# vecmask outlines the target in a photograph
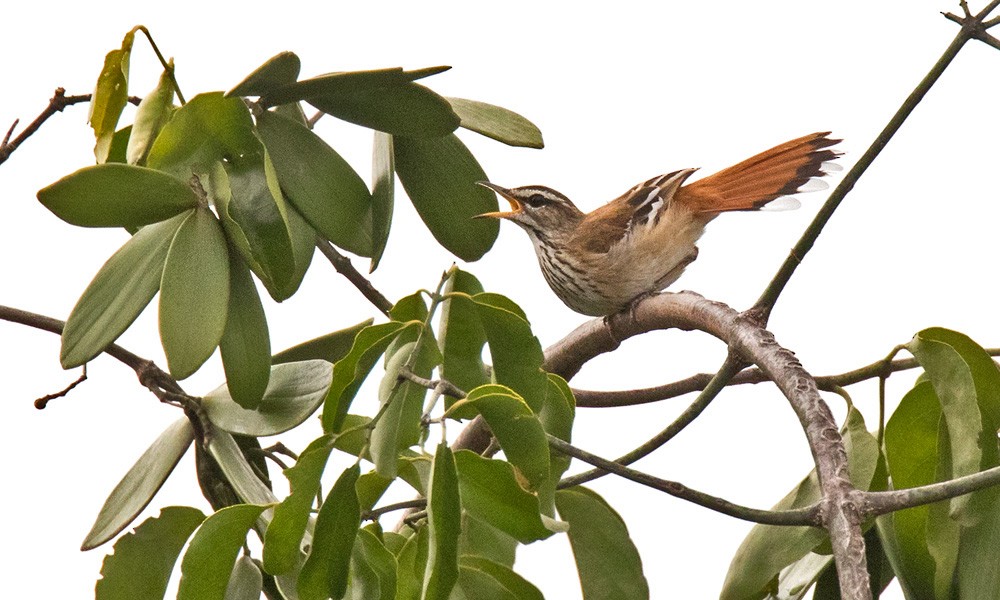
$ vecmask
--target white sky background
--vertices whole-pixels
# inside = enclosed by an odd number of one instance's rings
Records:
[[[792,137],[827,129],[844,138],[842,165],[853,164],[953,38],[958,28],[938,14],[959,9],[951,2],[616,3],[613,12],[564,3],[257,3],[219,5],[185,0],[166,4],[12,3],[5,7],[5,50],[0,56],[0,130],[18,116],[24,126],[40,112],[57,85],[74,94],[90,92],[106,54],[135,23],[148,26],[165,55],[174,57],[185,96],[230,87],[266,59],[284,49],[300,54],[304,77],[337,70],[449,64],[455,69],[425,82],[439,93],[482,100],[515,109],[541,126],[545,150],[512,149],[465,131],[460,133],[495,183],[510,186],[542,182],[562,191],[588,211],[652,175],[692,166],[713,172]],[[940,325],[964,331],[985,346],[1000,345],[993,260],[998,212],[996,187],[1000,52],[971,41],[839,210],[785,291],[770,322],[773,332],[815,375],[841,372],[876,360],[926,326]],[[78,375],[58,367],[58,337],[16,325],[0,324],[0,384],[7,453],[0,507],[4,520],[3,560],[10,597],[87,597],[110,545],[82,555],[77,549],[109,491],[156,435],[179,415],[140,388],[130,370],[108,357],[91,363],[90,380],[40,413],[31,400],[59,390]],[[0,302],[64,319],[100,265],[126,238],[124,231],[76,229],[58,220],[35,201],[37,189],[93,161],[86,104],[54,117],[0,168]],[[637,467],[749,506],[769,507],[806,474],[812,459],[792,412],[773,386],[727,390],[691,428]],[[750,525],[608,477],[593,486],[622,513],[642,554],[653,598],[717,597],[731,557]],[[742,310],[754,301],[827,195],[806,195],[798,212],[726,215],[714,222],[700,243],[701,255],[674,289],[691,289]],[[618,389],[654,385],[719,367],[725,348],[703,334],[672,332],[645,336],[590,364],[572,383],[579,388]],[[545,347],[585,320],[558,302],[541,277],[526,235],[505,223],[493,252],[468,268],[492,291],[508,294],[525,309]],[[298,296],[268,308],[274,350],[365,319],[376,312],[318,255]],[[372,282],[392,299],[434,285],[452,260],[422,227],[400,188],[388,251]],[[611,459],[663,429],[691,398],[631,409],[580,411],[574,442]],[[557,538],[520,550],[517,569],[554,599],[579,597],[569,544]],[[370,171],[370,134],[326,118],[319,131],[367,178]],[[196,486],[190,455],[140,519],[172,503],[208,508]],[[155,302],[120,341],[132,351],[166,365],[156,336]],[[132,60],[132,93],[143,96],[155,83],[160,69],[143,38],[137,37]],[[223,380],[218,356],[182,385],[192,394],[204,394]],[[877,421],[875,384],[850,388],[872,429]],[[889,380],[893,406],[913,379],[905,374]],[[361,395],[355,409],[370,411],[374,397]],[[285,438],[287,444],[302,450],[310,437]],[[843,402],[831,397],[834,413],[843,417]]]

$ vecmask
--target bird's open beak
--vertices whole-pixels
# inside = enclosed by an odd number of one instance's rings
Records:
[[[486,181],[478,181],[477,184],[492,190],[508,201],[512,210],[508,212],[501,211],[495,212],[490,212],[477,215],[473,218],[509,218],[524,211],[521,202],[514,197],[508,189],[502,187]]]

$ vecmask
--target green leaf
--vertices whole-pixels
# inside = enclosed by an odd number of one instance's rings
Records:
[[[584,487],[574,487],[556,492],[556,503],[560,516],[571,525],[568,534],[576,562],[584,600],[610,599],[623,600],[649,598],[649,590],[638,552],[621,517],[596,493]]]
[[[277,435],[298,426],[314,413],[326,396],[332,379],[332,366],[325,360],[310,360],[276,365],[272,368],[267,388],[257,408],[252,410],[244,408],[231,398],[227,383],[215,389],[203,398],[202,407],[210,422],[227,431],[234,433],[259,437]]]
[[[228,314],[224,331],[219,346],[226,377],[228,393],[243,408],[252,410],[258,406],[268,386],[271,367],[270,337],[265,314],[258,292],[248,268],[235,251],[231,250],[229,256],[230,288]]]
[[[483,521],[472,516],[466,509],[462,515],[462,531],[459,541],[459,550],[460,556],[469,555],[481,556],[497,563],[512,567],[515,561],[518,544],[517,540],[499,529]]]
[[[157,85],[140,103],[136,113],[135,120],[126,150],[126,159],[129,164],[143,164],[157,136],[172,115],[173,111],[174,86],[170,71],[165,69],[161,75]],[[169,69],[173,70],[173,60],[168,61]]]
[[[360,467],[356,464],[342,473],[325,500],[316,520],[312,549],[299,575],[297,590],[301,600],[321,600],[343,597],[347,586],[351,555],[361,520],[355,485],[360,475]]]
[[[491,293],[482,293],[471,297],[477,308],[489,345],[495,381],[518,391],[534,412],[541,410],[548,387],[547,377],[541,367],[544,357],[539,340],[532,334],[530,326],[522,310],[514,302],[502,295]]]
[[[246,542],[247,533],[266,507],[244,504],[223,508],[204,521],[193,537],[181,565],[181,578],[177,598],[181,600],[195,600],[224,599],[228,585],[238,553]]]
[[[394,152],[396,172],[407,194],[426,225],[439,243],[452,253],[466,261],[478,260],[490,249],[498,236],[499,224],[496,219],[473,219],[478,215],[499,209],[495,193],[475,183],[487,179],[485,172],[465,145],[454,134],[430,139],[400,137],[394,138]]]
[[[397,583],[396,573],[397,565],[395,557],[374,534],[361,528],[355,541],[351,564],[351,584],[355,597],[374,600],[395,600]]]
[[[448,66],[440,66],[408,71],[398,67],[361,71],[329,73],[308,79],[291,83],[273,91],[260,100],[263,106],[281,105],[323,95],[348,95],[357,91],[378,89],[401,85],[449,70]]]
[[[237,560],[232,571],[225,595],[225,600],[259,600],[263,590],[263,575],[251,557],[247,555],[242,555]]]
[[[184,213],[166,221],[143,227],[103,265],[75,305],[63,330],[60,360],[63,367],[68,369],[86,363],[119,337],[149,303],[159,288],[164,265],[170,245],[178,228],[189,215]]]
[[[821,544],[829,542],[824,530],[810,527],[759,525],[753,527],[734,556],[720,597],[724,600],[762,597],[770,588],[783,568],[797,561]],[[852,483],[860,490],[870,490],[878,470],[879,450],[877,441],[867,430],[861,413],[851,407],[848,413],[843,436]],[[819,500],[821,493],[814,469],[802,482],[774,506],[774,511],[807,506]]]
[[[413,325],[396,322],[391,322],[366,327],[356,337],[350,352],[333,366],[333,381],[325,401],[322,419],[325,432],[338,431],[347,413],[351,403],[361,384],[389,345],[402,330]]]
[[[81,550],[90,550],[106,542],[127,527],[149,503],[178,463],[194,439],[194,432],[187,417],[182,417],[167,428],[142,455],[116,486],[103,505],[91,530],[84,539]]]
[[[113,553],[105,557],[95,591],[95,600],[131,600],[137,598],[164,598],[170,576],[177,559],[187,540],[204,520],[206,516],[199,510],[191,507],[171,506],[162,509],[158,517],[149,517],[132,532],[122,537],[115,543]]]
[[[114,163],[125,164],[127,160],[126,154],[132,130],[132,124],[117,130],[112,139],[105,163]]]
[[[507,567],[479,556],[461,556],[460,563],[459,585],[468,600],[497,600],[501,599],[520,600],[543,600],[543,596],[538,588]]]
[[[408,136],[416,138],[433,138],[448,135],[458,127],[460,120],[445,99],[424,86],[409,82],[375,89],[363,89],[341,94],[326,94],[306,98],[307,102],[322,111],[342,120],[397,136]]]
[[[373,144],[371,210],[371,229],[372,243],[370,273],[376,269],[386,246],[390,230],[394,204],[395,174],[393,139],[391,135],[375,130]]]
[[[159,316],[160,335],[170,372],[176,379],[183,379],[194,373],[212,354],[219,343],[225,330],[229,305],[230,280],[228,247],[221,227],[213,213],[206,208],[199,208],[191,213],[178,229],[166,258],[160,287]]]
[[[423,526],[410,536],[397,555],[397,577],[396,600],[419,600],[422,588],[428,550],[429,527]]]
[[[527,480],[534,490],[550,476],[548,443],[545,432],[538,418],[523,399],[511,389],[501,385],[488,384],[471,390],[465,399],[456,402],[448,412],[458,414],[473,408],[483,416],[500,445],[508,461],[516,467]]]
[[[504,461],[487,459],[471,451],[463,450],[455,453],[455,461],[458,469],[460,490],[463,506],[471,515],[493,526],[525,544],[551,536],[553,531],[547,529],[541,519],[538,496],[522,488],[512,465]]]
[[[442,377],[465,391],[490,382],[490,378],[485,364],[482,359],[482,351],[487,339],[475,304],[469,297],[483,292],[482,284],[471,274],[453,266],[444,289],[445,300],[442,304],[439,323],[439,335],[441,351],[443,356]],[[448,408],[455,400],[446,398]]]
[[[336,245],[359,255],[370,256],[372,252],[371,221],[372,198],[364,181],[338,153],[323,140],[305,126],[268,111],[262,111],[257,114],[257,129],[273,163],[282,189],[292,203],[316,231]]]
[[[409,381],[399,380],[399,373],[404,366],[412,364],[412,371],[419,376],[428,378],[436,365],[440,363],[440,356],[435,343],[429,333],[423,337],[418,350],[416,342],[409,342],[398,348],[389,357],[385,375],[379,388],[380,406],[388,405],[385,412],[372,431],[370,441],[370,452],[378,473],[393,480],[397,474],[397,464],[400,451],[414,445],[419,442],[423,405],[428,389]]]
[[[250,504],[265,505],[276,504],[278,500],[268,486],[264,484],[247,461],[246,456],[231,434],[221,429],[213,429],[212,433],[208,440],[208,452],[216,462],[224,477],[242,501]],[[268,512],[261,516],[261,521],[264,526],[270,519]]]
[[[421,596],[421,600],[447,600],[458,579],[458,543],[461,527],[461,508],[459,488],[455,459],[450,449],[445,443],[440,443],[437,448],[434,458],[428,496],[428,525],[430,533],[427,563]]]
[[[263,96],[274,90],[295,82],[299,74],[301,65],[299,57],[292,52],[286,51],[278,54],[269,59],[228,92],[225,96]]]
[[[541,132],[533,123],[519,114],[504,108],[478,101],[449,97],[448,101],[461,120],[461,127],[509,145],[536,148],[544,148]]]
[[[166,173],[142,167],[115,163],[108,163],[83,168],[40,190],[37,195],[40,202],[62,220],[74,225],[86,227],[136,227],[165,220],[197,206],[199,197],[187,183]]]
[[[284,574],[295,568],[299,563],[301,555],[300,546],[308,524],[311,506],[320,489],[320,479],[333,447],[336,436],[332,434],[327,434],[313,441],[300,455],[294,466],[288,468],[284,472],[289,481],[290,493],[275,509],[273,518],[265,533],[263,552],[263,562],[265,570],[272,575]]]
[[[222,161],[239,165],[259,163],[262,152],[262,148],[253,131],[253,123],[249,110],[240,98],[225,98],[221,91],[197,95],[174,112],[170,120],[165,124],[156,138],[146,160],[147,166],[170,173],[185,181],[194,173],[200,176],[210,170],[214,163]]]
[[[109,153],[111,141],[121,114],[128,100],[128,80],[130,56],[135,30],[131,30],[124,38],[120,49],[112,50],[106,55],[104,65],[93,92],[88,120],[96,136],[95,155],[98,163],[104,163]]]
[[[959,553],[956,558],[957,574],[957,586],[962,598],[977,599],[1000,599],[1000,572],[996,567],[996,555],[995,550],[1000,540],[1000,500],[997,500],[983,518],[974,526],[962,531]]]
[[[345,357],[350,350],[358,333],[363,329],[371,325],[374,320],[368,319],[362,322],[344,329],[327,334],[302,343],[275,354],[272,358],[272,363],[276,364],[315,359],[322,359],[332,363],[335,363]]]

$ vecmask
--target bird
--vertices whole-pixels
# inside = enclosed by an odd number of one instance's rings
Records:
[[[544,279],[569,309],[588,316],[607,316],[633,306],[641,298],[659,292],[675,282],[699,254],[696,244],[708,223],[723,212],[758,210],[780,199],[799,205],[789,195],[826,187],[820,178],[839,168],[833,162],[841,153],[831,148],[842,140],[829,138],[831,132],[818,132],[785,142],[714,174],[686,183],[698,169],[687,168],[660,175],[634,186],[619,197],[586,214],[565,195],[543,185],[530,185],[508,189],[487,181],[476,182],[509,201],[510,211],[487,212],[476,217],[504,219],[520,226],[531,238]]]

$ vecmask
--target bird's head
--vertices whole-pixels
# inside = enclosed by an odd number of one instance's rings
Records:
[[[566,196],[548,187],[537,185],[526,186],[509,189],[485,181],[477,183],[492,190],[508,201],[512,210],[484,213],[476,218],[500,218],[509,220],[524,228],[534,240],[558,238],[569,236],[585,215]]]

